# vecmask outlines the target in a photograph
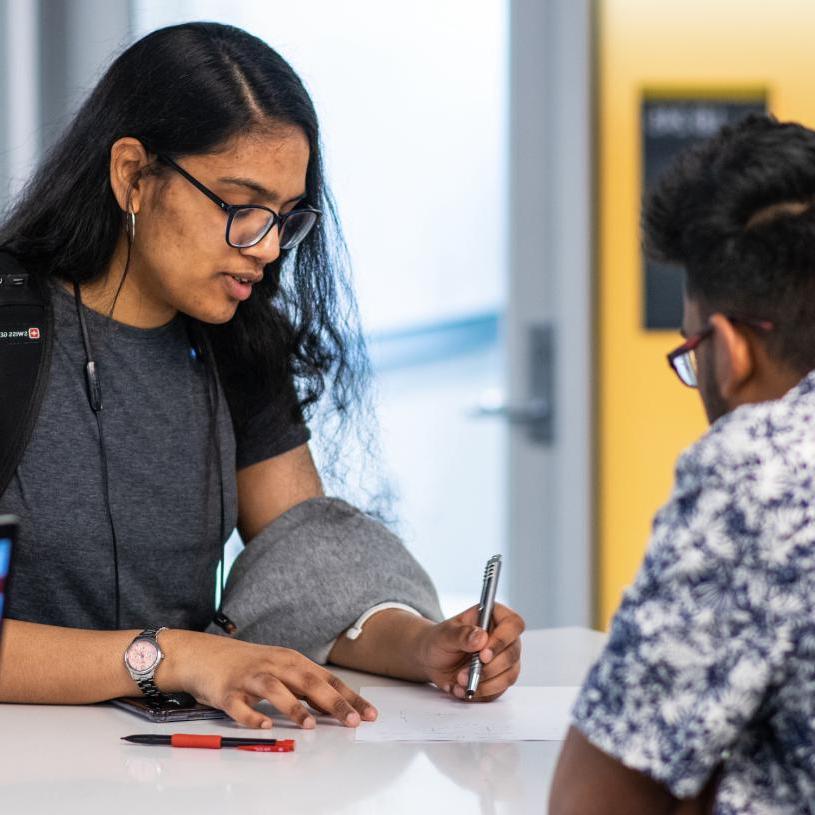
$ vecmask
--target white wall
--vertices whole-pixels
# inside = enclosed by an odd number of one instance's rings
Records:
[[[39,3],[35,0],[0,0],[0,207],[20,188],[38,159],[40,146],[39,77],[39,30],[38,25]]]
[[[188,19],[212,19],[241,26],[265,40],[288,60],[304,80],[314,100],[323,131],[329,179],[338,201],[351,251],[363,321],[368,331],[413,325],[499,308],[504,302],[506,237],[506,106],[508,13],[506,0],[413,0],[404,3],[375,0],[271,0],[261,3],[238,0],[134,0],[135,34]]]

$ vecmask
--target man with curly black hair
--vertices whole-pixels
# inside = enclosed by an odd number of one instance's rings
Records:
[[[613,620],[608,645],[583,685],[556,774],[549,808],[552,814],[637,813],[794,814],[815,812],[815,132],[800,125],[755,115],[682,154],[647,198],[644,217],[645,240],[650,255],[682,266],[685,274],[684,343],[667,357],[683,384],[697,387],[712,427],[679,458],[673,495],[656,516],[645,561]]]

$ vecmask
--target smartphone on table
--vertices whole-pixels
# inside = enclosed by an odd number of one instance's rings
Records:
[[[110,704],[155,723],[173,722],[223,718],[227,715],[221,710],[199,703],[190,695],[186,693],[165,694],[165,699],[158,704],[149,700],[145,697],[121,697],[110,700]]]

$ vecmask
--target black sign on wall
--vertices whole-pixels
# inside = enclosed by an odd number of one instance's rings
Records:
[[[689,146],[714,135],[723,125],[734,123],[751,113],[762,113],[766,111],[765,95],[756,93],[752,98],[727,99],[727,94],[715,97],[672,96],[664,98],[649,93],[642,102],[641,119],[643,150],[643,192],[647,191],[680,151]],[[674,330],[680,327],[682,319],[682,275],[679,267],[650,261],[643,259],[644,287],[643,321],[646,330]]]

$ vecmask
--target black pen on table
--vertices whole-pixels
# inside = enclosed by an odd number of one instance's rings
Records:
[[[481,596],[479,604],[479,615],[478,626],[489,632],[490,628],[501,565],[501,555],[494,555],[487,562],[485,569]],[[465,694],[466,699],[472,699],[478,687],[481,675],[482,663],[477,653],[471,657],[467,686]]]

